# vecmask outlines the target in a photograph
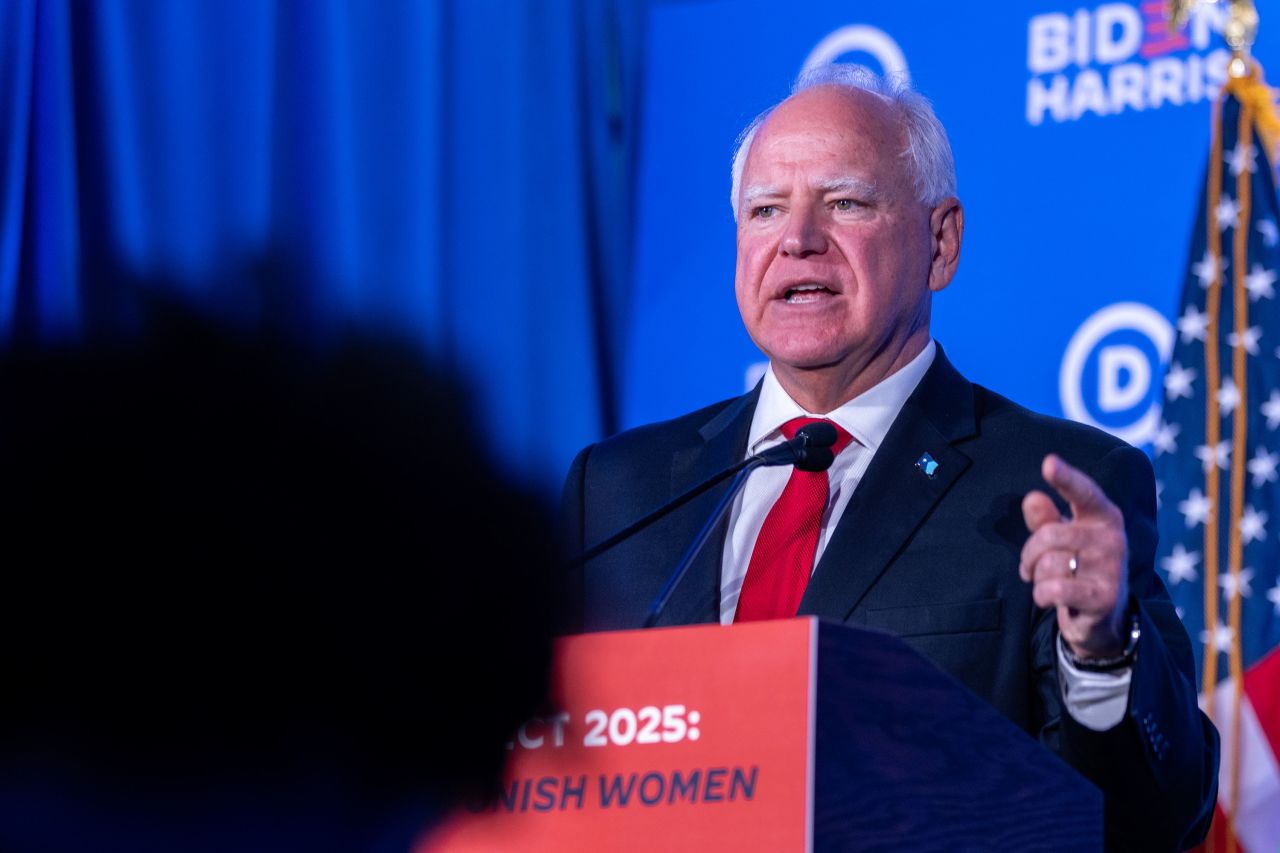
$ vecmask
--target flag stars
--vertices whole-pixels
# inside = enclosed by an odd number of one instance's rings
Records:
[[[1161,564],[1168,576],[1170,585],[1176,585],[1182,582],[1193,582],[1199,577],[1196,568],[1200,561],[1200,552],[1187,552],[1182,543],[1176,543],[1169,556],[1162,559]]]
[[[1222,575],[1219,580],[1219,584],[1223,591],[1225,597],[1229,601],[1238,594],[1243,598],[1249,598],[1252,593],[1251,582],[1254,576],[1254,571],[1249,568],[1242,568],[1239,573],[1229,572]]]
[[[1200,641],[1207,646],[1212,646],[1218,653],[1230,653],[1234,633],[1228,624],[1218,623],[1212,631],[1205,630],[1200,633]]]
[[[1271,219],[1262,219],[1256,223],[1256,230],[1262,235],[1265,246],[1270,247],[1274,247],[1280,243],[1280,232],[1275,221]]]
[[[1186,499],[1177,504],[1179,512],[1184,515],[1185,524],[1187,528],[1192,528],[1199,524],[1204,524],[1207,520],[1212,507],[1212,501],[1208,498],[1197,488],[1193,488]]]
[[[1275,293],[1274,286],[1277,280],[1277,275],[1275,271],[1266,269],[1260,264],[1255,263],[1246,277],[1244,283],[1251,302],[1255,302],[1262,298],[1274,298]]]
[[[1162,420],[1152,440],[1153,445],[1157,456],[1167,453],[1171,454],[1176,452],[1177,448],[1176,438],[1180,433],[1180,426],[1176,423],[1170,424]]]
[[[1227,439],[1222,441],[1215,445],[1208,444],[1197,446],[1194,452],[1196,457],[1201,461],[1203,468],[1206,473],[1216,468],[1226,470],[1229,466],[1229,458],[1231,450],[1231,440]]]
[[[1199,311],[1195,305],[1188,305],[1185,312],[1177,321],[1177,327],[1183,344],[1188,343],[1194,340],[1205,342],[1209,318],[1206,312]]]
[[[1219,279],[1226,268],[1221,259],[1215,256],[1212,251],[1207,250],[1203,258],[1192,266],[1192,272],[1196,277],[1202,289],[1209,289],[1215,279]]]
[[[1240,391],[1232,379],[1229,377],[1224,380],[1222,385],[1217,392],[1216,398],[1222,415],[1230,415],[1240,403],[1241,399]]]
[[[1277,468],[1280,464],[1280,454],[1268,452],[1264,447],[1259,446],[1256,450],[1254,457],[1247,462],[1247,471],[1253,476],[1252,485],[1258,488],[1269,482],[1274,482],[1278,479]]]
[[[1241,209],[1237,202],[1231,196],[1223,194],[1215,210],[1219,231],[1226,231],[1235,225]]]
[[[1268,519],[1268,513],[1256,510],[1253,506],[1247,505],[1238,524],[1243,543],[1247,545],[1256,540],[1266,540],[1265,525]]]
[[[1229,346],[1234,347],[1242,347],[1249,355],[1258,356],[1260,351],[1259,344],[1262,332],[1261,326],[1248,327],[1243,333],[1231,332],[1227,339]]]
[[[1238,140],[1235,148],[1224,157],[1224,161],[1229,165],[1232,175],[1237,177],[1243,172],[1254,172],[1256,168],[1256,153],[1251,145],[1244,140]]]
[[[1274,611],[1275,615],[1280,616],[1280,580],[1278,580],[1276,585],[1266,592],[1266,597],[1274,606]]]
[[[1176,360],[1170,366],[1164,380],[1164,385],[1167,397],[1172,401],[1183,397],[1191,398],[1192,394],[1192,383],[1196,378],[1197,374],[1195,370],[1190,368],[1183,368]]]
[[[1274,431],[1280,424],[1280,390],[1273,389],[1267,401],[1262,404],[1260,408],[1261,412],[1266,419],[1267,428]]]

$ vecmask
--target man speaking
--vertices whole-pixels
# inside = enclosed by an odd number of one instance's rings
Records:
[[[826,66],[802,76],[792,95],[746,128],[734,157],[731,199],[737,224],[736,298],[746,328],[771,365],[753,392],[662,424],[632,430],[585,449],[574,462],[565,488],[572,547],[586,549],[703,479],[785,440],[816,418],[836,427],[835,460],[825,473],[770,467],[755,472],[664,611],[660,623],[730,622],[812,615],[897,634],[1091,779],[1104,791],[1108,848],[1180,849],[1198,842],[1208,827],[1216,792],[1218,736],[1198,709],[1189,641],[1155,572],[1154,481],[1143,453],[1094,429],[1032,413],[961,377],[930,336],[931,295],[949,285],[958,265],[964,224],[949,141],[927,101],[908,87],[855,66]],[[580,627],[595,630],[636,627],[718,498],[713,491],[588,563],[582,571]]]

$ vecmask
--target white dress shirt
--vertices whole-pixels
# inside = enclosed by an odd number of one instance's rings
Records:
[[[924,349],[906,365],[876,385],[829,413],[807,412],[786,393],[769,366],[765,374],[749,433],[747,455],[754,455],[785,440],[780,426],[797,417],[817,417],[831,420],[852,435],[853,440],[836,458],[828,471],[829,491],[813,565],[817,565],[841,516],[898,413],[934,360],[937,346],[931,339]],[[757,537],[767,514],[781,494],[793,470],[788,465],[759,469],[751,475],[732,508],[722,555],[720,623],[732,623]],[[1074,668],[1059,651],[1059,676],[1065,704],[1073,719],[1092,729],[1103,731],[1120,722],[1126,710],[1131,669],[1110,673],[1087,673]]]
[[[814,565],[819,561],[842,513],[901,408],[932,363],[937,349],[932,339],[912,361],[870,389],[829,413],[810,413],[801,408],[780,385],[771,367],[767,369],[749,432],[747,451],[748,457],[785,441],[780,426],[797,417],[828,418],[849,433],[854,439],[836,458],[828,470],[829,496],[820,531]],[[789,465],[759,469],[752,474],[732,507],[722,560],[720,617],[722,624],[732,623],[754,546],[766,515],[780,496],[793,470]]]

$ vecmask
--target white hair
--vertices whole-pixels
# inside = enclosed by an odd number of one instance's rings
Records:
[[[897,108],[902,117],[906,146],[901,155],[907,159],[919,200],[931,206],[957,193],[954,159],[946,131],[936,116],[928,99],[913,89],[904,74],[882,77],[864,66],[851,64],[827,64],[804,71],[792,87],[792,95],[816,86],[835,86],[871,93]],[[737,219],[742,176],[749,150],[759,128],[779,104],[775,104],[756,117],[741,133],[736,141],[732,164],[731,206]]]

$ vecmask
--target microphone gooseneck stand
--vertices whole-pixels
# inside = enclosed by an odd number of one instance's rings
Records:
[[[700,530],[652,604],[643,623],[644,628],[654,627],[675,589],[683,579],[694,559],[698,556],[714,528],[726,513],[752,471],[764,465],[753,458],[741,469],[705,524]]]

